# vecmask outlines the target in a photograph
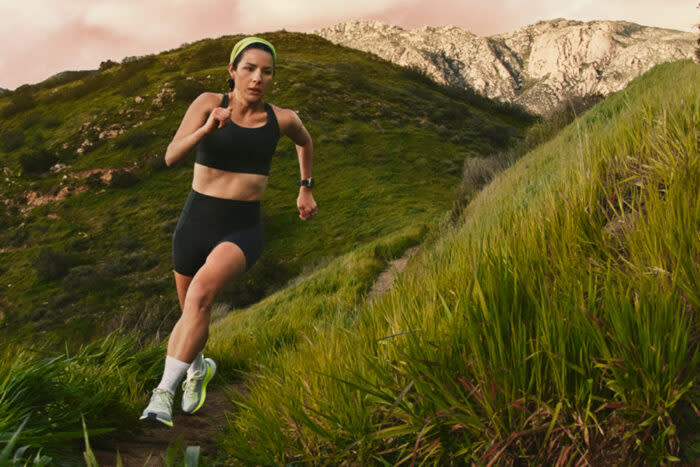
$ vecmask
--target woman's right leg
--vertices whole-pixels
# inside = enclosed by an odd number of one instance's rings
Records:
[[[246,268],[246,260],[241,248],[230,242],[225,242],[218,245],[209,255],[204,266],[191,278],[176,273],[176,285],[182,308],[182,313],[169,338],[165,369],[162,380],[154,392],[148,407],[143,412],[141,419],[154,419],[172,427],[172,406],[175,389],[187,371],[192,361],[203,348],[207,340],[211,305],[216,295],[224,285],[242,274]],[[195,391],[186,401],[183,395],[183,410],[191,414],[200,407],[204,400],[204,395]]]
[[[181,310],[182,313],[184,311],[185,301],[186,295],[193,278],[192,276],[186,276],[173,271],[175,279],[176,287]]]

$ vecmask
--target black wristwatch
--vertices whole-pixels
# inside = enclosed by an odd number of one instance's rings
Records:
[[[313,178],[311,177],[307,178],[309,179],[303,179],[298,182],[298,186],[305,186],[309,188],[312,188],[314,184]]]

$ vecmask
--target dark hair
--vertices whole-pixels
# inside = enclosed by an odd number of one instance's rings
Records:
[[[267,52],[274,57],[274,55],[271,48],[265,44],[256,42],[245,47],[237,56],[234,60],[233,65],[234,69],[236,69],[245,51],[251,49],[259,49]],[[228,80],[229,91],[233,91],[235,84],[234,80],[230,77]],[[273,66],[273,74],[274,72],[274,64]]]

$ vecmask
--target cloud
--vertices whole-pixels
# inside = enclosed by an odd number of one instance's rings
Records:
[[[421,9],[422,0],[364,0],[342,1],[307,0],[290,0],[286,2],[281,2],[274,0],[239,0],[236,4],[233,14],[233,22],[245,33],[283,29],[298,31],[306,31],[316,28],[354,19],[367,19],[388,10],[400,7],[404,9]]]
[[[0,5],[2,56],[0,63],[0,87],[13,88],[24,83],[40,81],[55,73],[69,69],[96,68],[104,59],[120,60],[125,56],[159,52],[201,39],[241,33],[249,34],[283,29],[306,32],[352,19],[377,20],[410,28],[426,25],[438,26],[449,24],[465,28],[476,34],[487,35],[508,32],[540,20],[560,17],[584,21],[597,19],[626,20],[648,25],[693,31],[693,24],[698,23],[697,3],[686,0],[572,0],[568,3],[557,0],[492,0],[488,2],[473,0],[291,0],[284,2],[272,0],[104,0],[3,0]]]

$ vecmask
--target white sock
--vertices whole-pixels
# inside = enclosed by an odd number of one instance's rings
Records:
[[[157,387],[162,390],[166,390],[174,395],[177,387],[190,365],[189,363],[183,362],[172,357],[166,356],[165,368],[161,381]]]
[[[187,372],[188,377],[193,375],[196,371],[202,373],[206,370],[206,363],[203,356],[203,352],[201,350],[196,356],[193,361]]]

